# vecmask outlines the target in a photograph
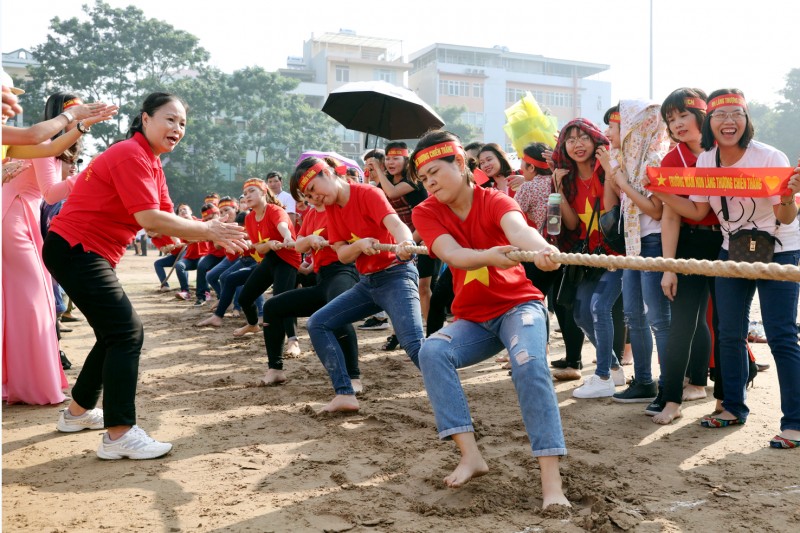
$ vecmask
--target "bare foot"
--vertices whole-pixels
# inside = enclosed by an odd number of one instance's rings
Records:
[[[233,335],[236,336],[243,336],[249,333],[255,333],[259,332],[259,327],[256,325],[252,325],[248,324],[234,330]]]
[[[206,326],[220,327],[223,323],[222,319],[216,315],[211,314],[211,316],[195,324],[199,327]]]
[[[284,355],[290,358],[298,357],[302,354],[297,338],[293,338],[288,340],[286,346],[284,350]]]
[[[261,378],[261,383],[266,386],[270,386],[282,384],[286,382],[285,374],[283,370],[272,369],[268,369],[264,377]]]
[[[667,402],[666,404],[660,413],[653,416],[652,421],[657,424],[662,425],[668,425],[674,420],[681,417],[681,405],[674,402]]]
[[[631,344],[625,344],[625,346],[622,359],[621,364],[627,366],[633,364],[633,355],[632,348]]]
[[[683,401],[690,401],[704,399],[708,396],[704,387],[695,385],[688,384],[684,388],[682,397]]]
[[[496,357],[495,361],[499,363],[504,363],[509,361],[509,359],[507,355],[503,355]]]
[[[355,412],[359,410],[359,404],[354,395],[341,395],[337,394],[334,399],[323,407],[320,412]]]
[[[564,492],[560,492],[543,498],[543,502],[542,509],[546,509],[552,505],[560,505],[568,508],[572,507],[569,501],[563,493]]]
[[[463,456],[458,465],[452,473],[443,479],[444,484],[451,488],[457,488],[462,486],[474,478],[487,474],[489,470],[487,465],[481,456],[470,459]]]
[[[351,385],[353,389],[356,394],[363,392],[364,388],[362,383],[360,379],[351,379]]]
[[[231,316],[235,318],[239,318],[240,316],[241,315],[239,310],[234,309],[231,314]]]

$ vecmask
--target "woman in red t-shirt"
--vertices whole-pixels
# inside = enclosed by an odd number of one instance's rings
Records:
[[[498,144],[494,143],[489,143],[482,146],[478,154],[478,160],[479,168],[489,177],[489,182],[483,187],[491,187],[513,197],[515,193],[511,188],[509,182],[509,177],[514,174],[514,170],[511,166],[506,154]]]
[[[619,200],[610,187],[605,187],[605,173],[596,155],[599,149],[605,150],[609,144],[608,138],[590,121],[580,118],[568,123],[561,131],[553,156],[555,189],[561,196],[562,230],[559,241],[562,251],[577,252],[588,235],[588,253],[600,252],[610,254],[614,253],[606,244],[599,230],[598,220],[603,211]],[[580,399],[610,397],[615,393],[615,386],[625,385],[624,374],[614,349],[615,327],[611,312],[621,294],[622,271],[593,270],[593,275],[586,274],[578,285],[573,308],[574,320],[596,348],[597,362],[595,373],[585,379],[583,384],[573,391],[573,396]]]
[[[372,248],[375,243],[394,243],[414,245],[411,232],[394,211],[383,192],[374,186],[351,183],[333,173],[328,164],[321,160],[311,157],[301,161],[289,185],[294,197],[302,194],[315,204],[324,206],[328,219],[328,241],[336,252],[341,263],[350,264],[354,262],[362,278],[355,286],[329,303],[310,317],[307,327],[314,349],[331,377],[336,394],[333,400],[324,407],[323,411],[356,411],[359,407],[346,367],[343,353],[336,336],[336,331],[346,325],[374,314],[383,309],[391,320],[400,343],[414,364],[418,365],[417,354],[424,338],[419,301],[417,268],[410,261],[413,256],[401,245],[396,252],[382,252]]]
[[[661,285],[667,298],[672,301],[672,323],[663,365],[663,386],[652,406],[646,413],[653,415],[653,423],[666,424],[681,416],[681,401],[705,399],[710,355],[713,349],[712,336],[706,319],[709,295],[714,295],[714,277],[695,275],[690,276],[666,272],[662,276]],[[706,95],[701,89],[681,88],[672,92],[661,105],[661,114],[668,127],[669,136],[678,143],[661,161],[661,167],[695,167],[698,155],[703,151],[701,144],[701,129],[706,116]],[[664,258],[672,258],[716,260],[723,238],[716,215],[712,210],[701,222],[683,218],[665,203],[662,221],[662,245]],[[689,382],[684,389],[684,379],[688,370]],[[664,198],[664,193],[654,192],[655,197]]]
[[[171,152],[184,136],[186,120],[186,107],[179,97],[168,93],[155,92],[146,97],[139,114],[132,120],[127,140],[115,144],[96,158],[78,177],[69,200],[53,221],[44,243],[43,258],[47,268],[87,318],[97,339],[82,368],[72,392],[72,401],[67,409],[61,411],[56,429],[63,432],[107,428],[96,455],[104,459],[145,459],[159,457],[169,452],[173,445],[155,441],[136,425],[135,398],[139,360],[144,339],[143,326],[117,278],[115,267],[140,229],[192,240],[212,240],[234,249],[244,247],[243,232],[239,227],[214,221],[204,222],[186,220],[174,215],[159,155]],[[103,409],[95,408],[102,391]]]
[[[360,280],[355,265],[341,263],[336,252],[328,244],[329,233],[327,213],[323,206],[315,204],[313,198],[307,197],[307,201],[311,204],[306,210],[295,246],[297,253],[311,253],[313,270],[317,280],[315,285],[288,291],[268,299],[264,307],[264,336],[268,359],[268,370],[262,381],[266,386],[285,382],[282,354],[284,341],[283,321],[287,318],[308,317],[338,296],[353,287]],[[352,324],[348,323],[341,327],[335,334],[343,355],[354,392],[362,391],[358,361],[358,346],[356,333]],[[325,162],[335,171],[339,164],[331,158],[325,158]],[[304,198],[294,190],[295,199],[299,206]]]
[[[556,504],[570,506],[562,491],[558,457],[567,453],[562,430],[557,400],[548,368],[546,355],[547,315],[542,293],[531,284],[519,262],[509,259],[505,253],[518,249],[537,252],[533,260],[542,271],[553,271],[559,267],[549,259],[549,253],[558,250],[528,226],[518,205],[506,195],[494,189],[475,186],[466,162],[466,155],[456,135],[446,131],[433,131],[421,138],[412,156],[411,172],[421,180],[431,196],[414,210],[413,217],[417,230],[428,245],[429,253],[441,258],[451,268],[455,295],[452,308],[456,321],[431,335],[420,350],[420,366],[441,439],[453,438],[461,453],[459,465],[443,481],[448,487],[459,487],[489,470],[477,446],[470,413],[457,370],[480,362],[505,349],[509,350],[514,384],[533,452],[540,465],[544,508]]]
[[[295,288],[297,272],[301,262],[300,254],[292,248],[283,247],[284,244],[294,243],[296,236],[295,229],[284,207],[268,187],[265,181],[258,178],[251,178],[244,182],[243,191],[248,206],[251,210],[245,218],[245,226],[248,236],[252,243],[253,256],[259,264],[254,268],[243,287],[239,296],[239,303],[247,319],[248,324],[235,330],[234,335],[239,336],[252,332],[260,331],[258,324],[258,310],[255,304],[257,298],[273,285],[273,297]],[[301,355],[295,331],[297,320],[293,317],[288,317],[283,322],[288,341],[285,353],[295,356]]]

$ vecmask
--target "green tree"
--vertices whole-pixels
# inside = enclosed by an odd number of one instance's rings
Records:
[[[789,158],[791,164],[797,164],[800,157],[800,68],[794,68],[786,75],[786,86],[780,92],[785,100],[777,104],[777,109],[773,132],[774,138],[772,144],[783,151]]]
[[[309,106],[301,95],[290,93],[300,82],[264,70],[259,67],[250,67],[233,73],[230,80],[231,101],[235,106],[227,111],[232,116],[245,122],[239,138],[241,146],[256,154],[256,162],[247,165],[247,176],[265,178],[267,172],[275,170],[287,177],[293,170],[295,161],[302,152],[310,149],[325,151],[335,150],[338,143],[334,132],[335,122],[322,112]],[[285,187],[288,180],[284,180]]]
[[[436,108],[437,112],[444,121],[447,130],[459,136],[463,144],[467,144],[474,141],[483,141],[482,136],[482,132],[476,127],[463,121],[463,114],[467,112],[466,106],[449,106],[447,107]]]
[[[72,18],[63,20],[58,17],[52,19],[47,41],[33,49],[34,58],[41,64],[30,68],[34,95],[42,99],[56,90],[74,91],[92,100],[100,100],[119,105],[121,110],[115,122],[111,121],[93,127],[93,138],[101,140],[106,147],[123,135],[131,116],[136,113],[145,95],[151,91],[163,89],[177,77],[204,65],[209,56],[196,37],[159,20],[145,18],[143,11],[133,6],[113,8],[107,3],[97,0],[93,6],[83,5],[85,19]]]

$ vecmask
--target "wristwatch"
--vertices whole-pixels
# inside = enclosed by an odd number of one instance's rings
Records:
[[[85,134],[89,133],[91,130],[91,126],[87,127],[85,127],[83,121],[79,121],[76,126],[77,129],[80,133]]]

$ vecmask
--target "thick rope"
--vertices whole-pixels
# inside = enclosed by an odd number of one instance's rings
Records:
[[[700,275],[712,277],[723,277],[753,279],[765,279],[800,282],[800,267],[793,265],[782,265],[774,263],[745,263],[717,260],[713,261],[692,259],[648,258],[629,256],[619,256],[588,254],[579,254],[558,252],[551,255],[552,260],[558,263],[595,267],[611,270],[624,269],[645,271],[672,272],[689,275]],[[520,251],[506,253],[510,259],[525,262],[533,262],[535,255],[540,252]],[[409,253],[428,255],[427,247],[406,245],[402,247]],[[378,250],[395,252],[399,245],[379,243],[372,247]]]

